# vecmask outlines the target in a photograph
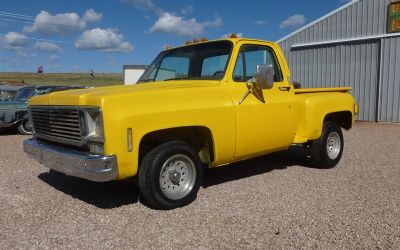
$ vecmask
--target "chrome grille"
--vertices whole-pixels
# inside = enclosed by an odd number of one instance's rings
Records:
[[[29,110],[33,127],[35,137],[47,140],[78,146],[82,146],[83,140],[82,131],[80,121],[80,113],[78,109],[73,107],[42,106],[31,106]]]

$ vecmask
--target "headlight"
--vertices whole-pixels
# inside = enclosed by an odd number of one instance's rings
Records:
[[[85,124],[86,131],[85,135],[87,140],[93,142],[104,142],[104,141],[103,119],[101,110],[98,108],[88,108],[84,110]]]

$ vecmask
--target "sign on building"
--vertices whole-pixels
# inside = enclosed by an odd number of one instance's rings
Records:
[[[389,33],[400,32],[400,1],[398,2],[394,2],[389,4],[388,17],[388,31]]]

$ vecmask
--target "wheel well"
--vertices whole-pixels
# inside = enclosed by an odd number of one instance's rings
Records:
[[[341,127],[347,130],[351,128],[352,126],[352,113],[349,111],[343,111],[339,112],[331,113],[325,116],[324,123],[328,121],[331,121],[336,123]]]
[[[151,132],[145,135],[141,140],[139,147],[139,167],[143,158],[149,151],[158,146],[162,144],[167,142],[176,140],[188,143],[195,149],[203,163],[211,163],[214,159],[214,152],[213,141],[211,131],[207,127],[199,126],[192,126],[188,127],[169,128]]]

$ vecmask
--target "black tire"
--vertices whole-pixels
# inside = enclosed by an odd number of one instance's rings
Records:
[[[141,163],[138,176],[138,181],[139,187],[143,196],[150,206],[157,209],[172,209],[184,206],[190,203],[196,199],[198,191],[203,179],[203,166],[198,156],[193,148],[188,144],[178,141],[171,141],[156,147],[146,154]],[[182,189],[185,189],[187,194],[180,194],[184,196],[173,198],[167,196],[173,196],[173,192],[178,192]],[[178,189],[171,191],[170,186],[160,187],[166,183],[162,178],[166,175],[169,183]],[[188,169],[193,169],[185,175],[188,177],[185,181],[183,177],[185,173],[180,164],[185,164],[184,160],[189,166],[183,165]],[[178,183],[174,182],[175,175],[179,174]],[[192,180],[190,185],[187,185],[188,180],[188,179]],[[183,157],[184,161],[179,161],[179,157]],[[178,170],[173,168],[178,165]],[[193,173],[196,175],[188,178]],[[187,186],[192,187],[186,190]],[[163,172],[165,175],[161,175]]]
[[[20,134],[25,135],[31,135],[32,133],[32,129],[30,125],[30,121],[28,120],[23,120],[18,126],[17,128]]]
[[[342,156],[344,143],[343,136],[341,129],[336,123],[332,122],[326,122],[323,127],[322,134],[320,138],[312,141],[311,146],[311,155],[314,166],[321,168],[332,168],[336,166],[340,160]]]

